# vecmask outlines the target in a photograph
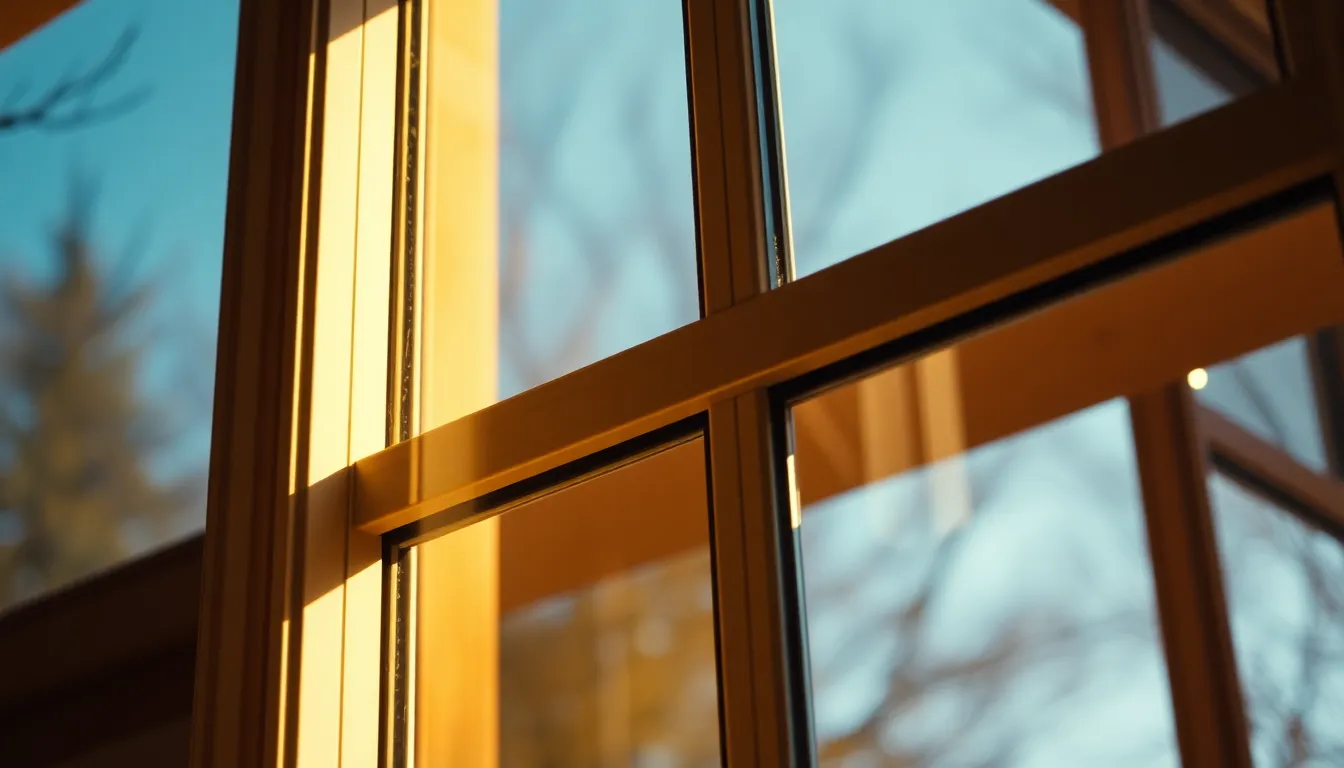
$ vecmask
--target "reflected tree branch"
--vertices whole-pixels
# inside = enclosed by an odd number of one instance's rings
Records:
[[[148,96],[148,88],[140,88],[101,103],[96,100],[100,92],[123,67],[138,36],[137,27],[129,27],[121,33],[105,56],[96,65],[84,72],[65,75],[36,98],[24,104],[29,88],[27,84],[20,84],[13,89],[0,108],[0,132],[29,128],[54,131],[83,127],[122,116],[143,103]]]

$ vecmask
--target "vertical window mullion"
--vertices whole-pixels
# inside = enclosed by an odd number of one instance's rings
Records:
[[[1336,477],[1344,477],[1344,326],[1334,326],[1317,332],[1309,338],[1310,357],[1309,361],[1316,403],[1317,419],[1330,473]]]
[[[1182,761],[1186,765],[1251,766],[1249,743],[1206,485],[1205,444],[1196,433],[1193,397],[1182,382],[1128,398],[1165,652]]]
[[[1228,622],[1220,568],[1206,486],[1205,443],[1197,434],[1193,399],[1182,381],[1128,398],[1159,613],[1182,762],[1187,765],[1251,766],[1245,716]],[[1146,1],[1101,0],[1083,6],[1082,19],[1092,77],[1094,107],[1103,150],[1113,149],[1159,129],[1161,120],[1148,48],[1150,31]]]
[[[729,766],[782,766],[808,762],[798,754],[810,740],[795,711],[807,712],[801,698],[797,590],[792,589],[793,540],[774,470],[778,429],[764,389],[712,404],[709,410],[709,457],[724,753]],[[753,18],[753,11],[768,13],[765,3],[754,9],[752,0],[684,0],[702,309],[706,315],[723,311],[782,282],[780,273],[787,270],[787,220],[778,172],[767,174],[763,168],[783,169],[771,100],[761,103],[759,83],[775,83],[769,69],[768,21]]]

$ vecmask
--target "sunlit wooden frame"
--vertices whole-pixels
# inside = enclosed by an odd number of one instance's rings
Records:
[[[383,450],[389,290],[391,266],[393,126],[396,47],[395,9],[346,0],[316,5],[244,3],[216,419],[197,693],[195,765],[371,764],[379,759],[382,589],[380,535],[694,415],[707,413],[714,507],[726,754],[733,765],[805,764],[810,746],[788,606],[787,504],[776,473],[778,388],[877,349],[889,360],[956,337],[984,318],[1153,261],[1212,221],[1230,224],[1264,206],[1340,180],[1342,12],[1327,0],[1286,0],[1281,11],[1295,75],[1281,84],[1173,129],[1135,140],[1101,157],[776,290],[766,290],[764,208],[783,193],[764,184],[755,98],[762,90],[752,54],[769,6],[741,0],[686,0],[705,319]],[[1154,401],[1154,428],[1161,432],[1161,403]],[[477,435],[498,437],[480,451]]]

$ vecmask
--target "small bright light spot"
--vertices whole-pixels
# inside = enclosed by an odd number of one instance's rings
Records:
[[[1187,379],[1189,386],[1195,390],[1201,390],[1208,384],[1209,378],[1207,371],[1202,368],[1197,368],[1189,372]]]

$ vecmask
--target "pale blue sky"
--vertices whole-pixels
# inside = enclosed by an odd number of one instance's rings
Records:
[[[102,247],[116,252],[147,236],[142,276],[173,266],[168,276],[179,307],[215,322],[221,262],[238,1],[88,0],[0,55],[0,100],[27,84],[30,99],[68,71],[83,71],[102,59],[126,25],[138,25],[141,32],[126,64],[104,91],[109,100],[145,88],[148,99],[130,114],[83,128],[63,131],[23,130],[0,134],[0,258],[6,268],[18,263],[45,276],[48,227],[60,219],[72,172],[93,173],[101,182],[95,233]]]
[[[219,298],[237,22],[237,0],[178,2],[171,0],[87,0],[0,54],[0,106],[27,106],[64,77],[89,71],[105,58],[127,26],[137,26],[140,32],[122,68],[98,91],[94,106],[144,90],[145,98],[135,110],[111,119],[61,131],[27,127],[0,134],[0,274],[20,274],[25,281],[50,281],[54,262],[50,233],[61,221],[75,173],[98,182],[92,235],[103,265],[116,271],[117,284],[152,280],[159,286],[154,302],[133,329],[149,350],[140,384],[177,436],[173,447],[153,464],[163,474],[204,470],[209,450],[210,407]],[[159,544],[128,528],[128,544],[134,552]],[[201,509],[181,521],[181,532],[200,528],[205,516]]]

